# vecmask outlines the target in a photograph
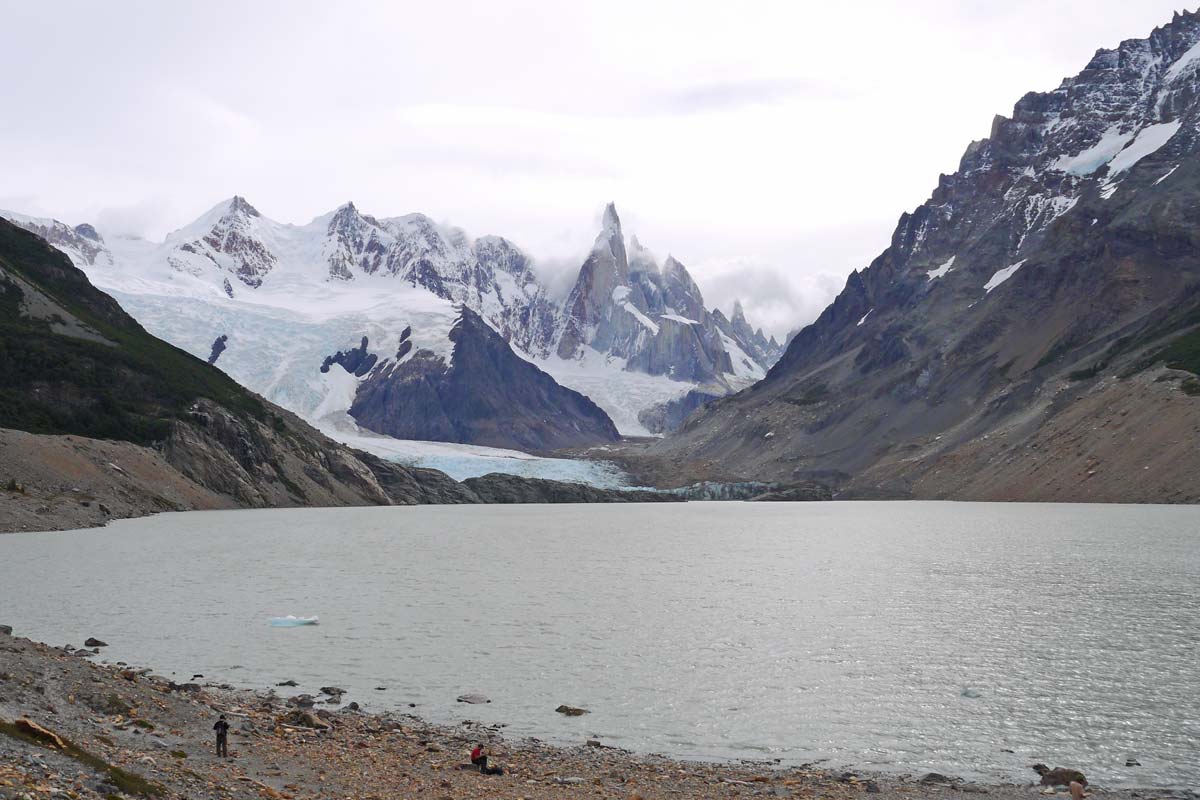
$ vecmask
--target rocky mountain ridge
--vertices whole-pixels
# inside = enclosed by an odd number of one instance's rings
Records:
[[[696,475],[723,473],[746,479],[797,480],[820,472],[847,489],[903,496],[1026,499],[1200,500],[1200,466],[1187,442],[1200,414],[1190,397],[1200,365],[1192,356],[1200,306],[1200,129],[1200,16],[1184,12],[1148,37],[1098,52],[1082,72],[1051,92],[1025,95],[1009,117],[996,118],[988,139],[970,144],[955,175],[942,175],[929,201],[901,218],[888,248],[865,269],[851,274],[845,288],[816,321],[799,332],[764,381],[691,417],[680,436],[652,448],[650,458],[689,464]],[[1145,424],[1141,430],[1127,429],[1115,409]],[[1132,442],[1142,439],[1162,446],[1152,457]],[[1113,436],[1128,446],[1107,447]]]
[[[4,211],[0,215],[42,236],[68,254],[82,269],[101,261],[158,261],[175,271],[211,280],[231,297],[256,289],[282,269],[292,281],[319,266],[322,280],[348,282],[366,276],[386,276],[427,290],[436,296],[475,310],[521,350],[538,358],[555,350],[565,354],[577,348],[559,342],[565,336],[574,344],[578,330],[592,324],[590,309],[580,308],[582,318],[573,313],[586,286],[595,252],[584,262],[572,296],[560,307],[551,297],[533,268],[532,259],[509,240],[496,236],[472,238],[460,229],[437,224],[421,213],[382,219],[360,212],[352,201],[302,226],[282,225],[266,218],[242,196],[236,196],[212,208],[193,223],[169,235],[161,247],[144,242],[137,259],[127,251],[114,254],[90,224],[72,228],[63,223]],[[605,209],[604,229],[596,241],[612,245],[623,285],[631,285],[632,301],[643,313],[701,319],[710,316],[697,285],[682,264],[670,256],[661,268],[634,237],[634,270],[625,255],[624,235],[612,203]],[[751,365],[735,364],[715,373],[710,363],[698,368],[699,373],[716,377],[750,369],[765,371],[782,352],[781,346],[744,322],[735,324],[714,308],[723,333],[750,356]],[[684,361],[667,363],[648,355],[628,366],[655,374],[696,371]],[[120,265],[124,271],[143,271],[153,264],[127,263]],[[630,347],[601,351],[624,359]],[[610,306],[611,293],[594,301]]]
[[[624,233],[614,204],[605,208],[602,228],[566,302],[563,329],[558,341],[557,354],[564,359],[575,358],[584,346],[625,359],[629,368],[709,385],[740,386],[761,377],[781,352],[778,344],[750,328],[738,303],[735,313],[736,323],[706,309],[700,289],[682,264],[669,255],[661,268],[650,252],[633,237],[627,252]]]
[[[615,208],[607,209],[601,240],[610,247],[619,277],[599,296],[588,290],[596,253],[583,264],[575,290],[565,305],[550,296],[528,256],[505,238],[490,236],[475,238],[418,214],[382,219],[365,214],[350,202],[304,226],[282,225],[268,219],[242,197],[233,197],[157,244],[138,240],[89,238],[60,223],[9,214],[22,226],[47,236],[157,335],[207,359],[218,353],[220,367],[245,385],[333,432],[344,425],[354,388],[331,380],[322,360],[339,352],[351,352],[365,335],[389,352],[400,329],[414,330],[410,346],[447,358],[453,347],[447,336],[463,306],[475,312],[518,352],[530,358],[562,384],[591,398],[627,433],[644,434],[679,415],[666,407],[696,388],[706,398],[720,396],[760,378],[783,350],[735,312],[733,320],[706,309],[700,290],[683,265],[671,257],[662,266],[633,239],[631,264]],[[506,387],[488,387],[501,395]]]

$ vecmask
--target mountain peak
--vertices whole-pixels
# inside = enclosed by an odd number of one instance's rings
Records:
[[[610,254],[620,262],[622,271],[627,271],[627,265],[623,234],[620,220],[613,202],[609,202],[605,208],[602,220],[602,228],[593,245],[593,252],[606,252]]]
[[[252,217],[257,217],[261,216],[260,212],[254,207],[243,197],[239,195],[234,195],[227,203],[227,213],[236,214]]]
[[[605,232],[614,231],[620,232],[621,228],[621,223],[615,207],[615,203],[609,202],[604,209],[602,220],[602,227]]]

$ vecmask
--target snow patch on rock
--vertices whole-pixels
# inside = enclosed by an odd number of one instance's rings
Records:
[[[983,287],[989,295],[993,290],[1008,280],[1022,267],[1026,260],[1022,260],[1006,268],[996,271]]]

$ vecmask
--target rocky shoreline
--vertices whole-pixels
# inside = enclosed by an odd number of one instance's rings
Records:
[[[407,713],[365,713],[353,702],[342,705],[337,687],[325,687],[326,703],[283,698],[272,690],[252,691],[203,682],[203,675],[181,684],[127,664],[96,664],[102,641],[89,648],[54,647],[18,637],[0,627],[0,798],[68,797],[79,798],[378,798],[550,798],[787,797],[844,800],[870,794],[889,800],[990,794],[996,800],[1040,800],[1050,792],[1066,799],[1066,789],[1029,784],[975,784],[944,776],[905,776],[825,771],[814,767],[782,768],[770,762],[702,763],[637,754],[587,740],[574,747],[552,746],[534,739],[506,740],[500,727],[467,722],[452,726],[431,724]],[[1192,792],[1089,788],[1098,800],[1146,800],[1157,797],[1196,797]],[[485,776],[467,765],[469,750],[482,742],[505,774]],[[230,721],[229,759],[214,756],[212,727],[221,713]]]

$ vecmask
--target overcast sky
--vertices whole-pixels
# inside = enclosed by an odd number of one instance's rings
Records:
[[[270,218],[303,223],[349,199],[376,217],[419,211],[477,234],[504,234],[547,264],[576,264],[593,240],[604,203],[615,200],[627,229],[661,257],[671,252],[694,272],[711,306],[742,296],[751,317],[779,334],[812,320],[855,268],[863,267],[886,246],[899,214],[924,202],[941,172],[953,172],[965,147],[1028,90],[1048,91],[1083,67],[1096,49],[1143,36],[1170,19],[1177,0],[860,0],[846,3],[701,1],[391,2],[66,2],[0,0],[0,207],[156,238],[188,222],[225,197],[241,193]]]

